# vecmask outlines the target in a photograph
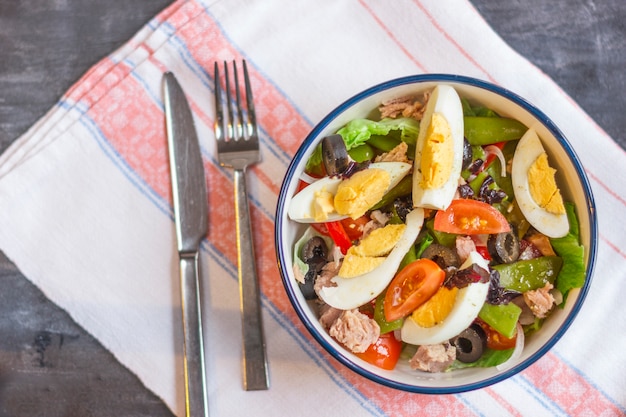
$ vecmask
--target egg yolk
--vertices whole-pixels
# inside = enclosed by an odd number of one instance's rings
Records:
[[[400,239],[406,228],[405,224],[391,224],[379,229],[374,230],[360,241],[358,245],[351,246],[345,256],[338,275],[344,278],[350,278],[364,274],[374,269],[380,265],[395,246]]]
[[[400,239],[406,228],[406,224],[389,224],[382,228],[375,229],[359,242],[359,244],[350,248],[354,253],[360,256],[383,256],[389,253]]]
[[[528,171],[528,177],[529,189],[531,196],[536,203],[550,213],[555,214],[565,214],[565,208],[561,194],[556,184],[555,176],[556,170],[549,166],[547,154],[544,152],[533,162]]]
[[[444,185],[450,176],[452,171],[452,164],[454,152],[453,141],[451,130],[447,121],[444,116],[439,113],[433,113],[426,135],[422,150],[421,161],[421,166],[422,178],[420,184],[423,189],[429,189],[438,188]]]
[[[343,278],[353,278],[364,274],[373,270],[379,266],[385,261],[385,257],[358,256],[348,250],[348,252],[343,259],[338,275]]]
[[[433,327],[443,321],[450,313],[454,306],[458,290],[457,286],[450,289],[444,286],[442,286],[434,295],[412,313],[412,319],[420,326],[426,328]]]
[[[358,172],[340,183],[334,198],[334,206],[337,213],[356,219],[365,214],[368,209],[381,200],[388,188],[391,182],[391,177],[389,173],[383,169],[373,168],[369,168]]]

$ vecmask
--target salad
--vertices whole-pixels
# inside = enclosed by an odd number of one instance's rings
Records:
[[[393,369],[399,360],[408,360],[412,369],[437,373],[470,366],[505,366],[523,352],[525,335],[538,330],[553,310],[564,305],[570,290],[584,286],[585,270],[575,205],[564,200],[549,159],[535,130],[458,95],[453,87],[441,84],[425,94],[381,103],[374,118],[352,120],[332,135],[323,138],[308,160],[296,194],[289,203],[288,216],[307,227],[294,246],[294,273],[304,297],[318,310],[320,323],[336,341],[363,360],[385,369]]]

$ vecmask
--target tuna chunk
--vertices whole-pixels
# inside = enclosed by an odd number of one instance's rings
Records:
[[[442,372],[448,368],[456,358],[456,348],[452,345],[448,343],[442,343],[444,344],[426,345],[419,346],[417,351],[409,362],[412,369],[416,370],[420,370],[433,373]]]
[[[409,160],[407,154],[408,149],[408,145],[404,142],[400,142],[400,143],[390,151],[386,153],[380,155],[375,158],[375,162],[400,162],[409,163]]]
[[[328,330],[343,313],[344,310],[338,309],[327,304],[322,304],[320,307],[320,314],[319,321],[321,325],[322,325],[324,329]]]
[[[471,252],[477,250],[476,245],[474,241],[471,237],[467,236],[462,236],[458,235],[455,242],[455,247],[461,263],[465,262],[465,261],[469,256]]]
[[[546,285],[542,288],[535,290],[528,291],[523,294],[524,300],[530,309],[537,318],[545,318],[550,310],[551,310],[554,303],[554,298],[550,292],[553,287],[551,283],[546,283]]]
[[[540,233],[536,232],[528,235],[526,239],[531,243],[540,251],[543,256],[555,256],[556,254],[553,249],[550,241],[548,237]]]
[[[372,319],[358,311],[357,309],[344,311],[340,317],[330,326],[329,334],[345,346],[354,353],[360,353],[365,352],[370,345],[376,342],[380,335],[380,329],[378,324]]]
[[[319,296],[320,290],[324,287],[332,287],[337,285],[331,281],[337,275],[341,265],[341,262],[329,262],[325,264],[320,273],[317,277],[314,284],[314,289],[315,293]]]
[[[424,94],[424,99],[420,100],[410,96],[392,99],[384,102],[379,108],[382,118],[412,117],[420,121],[423,116],[425,105],[429,97],[429,93]]]

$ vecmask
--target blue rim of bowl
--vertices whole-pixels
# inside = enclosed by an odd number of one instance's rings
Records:
[[[545,114],[525,99],[513,92],[485,81],[465,76],[446,74],[424,74],[398,78],[375,85],[355,95],[338,106],[319,122],[307,136],[298,150],[288,168],[278,197],[275,230],[275,248],[282,280],[289,299],[297,314],[309,332],[325,350],[341,363],[358,374],[382,385],[409,392],[425,394],[454,394],[483,388],[504,380],[526,369],[549,351],[560,339],[570,326],[580,310],[588,292],[592,279],[596,256],[597,228],[596,208],[590,185],[579,158],[562,132]],[[281,236],[283,225],[283,218],[281,214],[281,207],[286,207],[288,187],[297,167],[309,146],[334,119],[351,106],[372,95],[391,88],[414,83],[434,83],[462,84],[487,90],[503,97],[515,103],[530,113],[546,127],[561,144],[571,160],[585,194],[590,225],[590,241],[588,262],[585,283],[581,289],[574,305],[563,323],[546,343],[528,358],[515,366],[497,375],[469,384],[444,387],[426,387],[398,382],[373,373],[363,368],[326,341],[318,332],[305,312],[304,307],[297,302],[293,287],[289,284],[287,271],[293,266],[285,264],[284,252],[293,248],[283,248]]]

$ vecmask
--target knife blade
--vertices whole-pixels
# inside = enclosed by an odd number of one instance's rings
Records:
[[[208,401],[206,393],[206,381],[201,313],[201,301],[198,269],[200,243],[207,233],[208,217],[207,189],[200,148],[189,104],[181,87],[174,75],[167,71],[164,75],[164,101],[173,197],[173,201],[180,274],[184,341],[183,339],[186,411],[186,416],[208,416]]]

